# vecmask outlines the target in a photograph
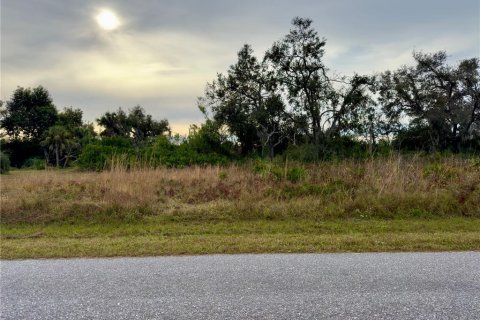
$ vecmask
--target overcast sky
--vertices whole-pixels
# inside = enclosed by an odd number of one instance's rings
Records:
[[[28,87],[42,85],[48,89],[59,109],[69,106],[82,108],[86,121],[93,121],[106,111],[112,111],[120,107],[129,108],[139,104],[157,119],[168,118],[175,132],[185,133],[189,124],[201,122],[202,117],[196,106],[196,99],[203,94],[206,83],[214,79],[217,72],[224,72],[236,59],[236,52],[245,43],[251,43],[259,58],[269,46],[288,32],[293,16],[311,17],[320,35],[327,39],[325,62],[330,69],[348,75],[356,72],[369,74],[411,63],[412,50],[431,52],[446,49],[452,63],[460,59],[480,56],[480,0],[474,0],[273,0],[141,0],[108,1],[38,0],[1,0],[1,100],[8,100],[17,86]],[[103,9],[107,9],[116,14],[120,23],[117,29],[110,31],[101,28],[94,17]]]

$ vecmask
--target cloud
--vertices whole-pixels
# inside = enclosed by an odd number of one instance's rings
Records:
[[[479,55],[480,35],[478,20],[479,4],[477,0],[440,1],[426,0],[420,1],[410,0],[391,2],[380,0],[348,1],[344,0],[275,0],[265,1],[183,0],[105,1],[100,5],[98,1],[50,0],[32,0],[18,1],[2,1],[2,50],[1,99],[5,101],[17,86],[29,86],[44,85],[51,93],[58,107],[71,106],[81,107],[87,120],[92,121],[106,111],[122,106],[126,108],[139,104],[157,118],[168,118],[175,128],[188,128],[188,124],[201,121],[202,117],[196,107],[196,98],[202,94],[206,83],[214,78],[217,72],[223,72],[235,61],[237,50],[245,43],[250,43],[259,57],[274,42],[288,32],[291,19],[295,16],[311,17],[320,35],[327,38],[325,62],[331,70],[345,74],[378,72],[411,63],[413,49],[428,52],[447,49],[452,61]],[[100,8],[108,8],[117,13],[121,20],[121,27],[112,33],[100,30],[93,19]]]

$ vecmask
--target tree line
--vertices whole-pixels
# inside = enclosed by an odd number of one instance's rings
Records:
[[[396,148],[432,151],[450,150],[457,152],[463,149],[478,148],[480,129],[480,87],[478,58],[466,59],[453,66],[447,64],[447,54],[443,51],[431,54],[417,52],[413,54],[415,65],[402,67],[397,70],[374,75],[337,76],[331,73],[323,61],[327,41],[319,37],[310,19],[294,18],[290,32],[282,39],[274,43],[261,60],[256,58],[250,45],[245,45],[238,53],[238,59],[225,74],[219,74],[216,79],[207,86],[206,95],[200,102],[201,110],[215,121],[228,127],[231,134],[237,138],[245,155],[259,146],[271,156],[291,145],[308,144],[321,156],[329,153],[332,143],[337,144],[346,139],[365,142],[370,150],[374,150],[380,141],[393,141]]]
[[[20,167],[42,158],[48,164],[65,167],[75,162],[86,167],[99,169],[113,155],[124,154],[129,159],[137,159],[156,164],[181,165],[222,162],[252,155],[272,158],[279,154],[288,154],[301,160],[316,160],[334,157],[371,155],[392,150],[409,151],[425,151],[480,152],[480,63],[477,57],[462,60],[453,65],[447,63],[447,54],[443,51],[432,53],[414,52],[414,65],[372,75],[337,76],[324,63],[326,42],[312,26],[312,19],[294,18],[290,31],[267,50],[261,59],[256,57],[251,46],[246,44],[239,50],[237,61],[206,86],[205,95],[197,101],[199,109],[205,116],[205,122],[199,126],[192,126],[188,137],[172,137],[168,120],[156,120],[139,106],[126,111],[121,108],[114,112],[107,112],[95,121],[103,129],[97,135],[92,124],[86,124],[82,118],[82,110],[70,107],[58,112],[46,88],[18,88],[2,108],[0,125],[6,137],[2,142],[2,153],[8,154],[13,165]]]

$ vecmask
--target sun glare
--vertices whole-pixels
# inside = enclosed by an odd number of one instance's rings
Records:
[[[104,9],[97,14],[95,18],[98,24],[102,29],[107,30],[109,31],[114,30],[119,27],[120,23],[120,22],[116,14],[110,10]]]

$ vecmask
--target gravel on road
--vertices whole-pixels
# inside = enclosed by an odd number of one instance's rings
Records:
[[[459,252],[455,253],[387,253],[222,255],[138,258],[38,260],[1,261],[1,287],[0,298],[2,319],[242,319],[474,319],[480,319],[480,252]]]

